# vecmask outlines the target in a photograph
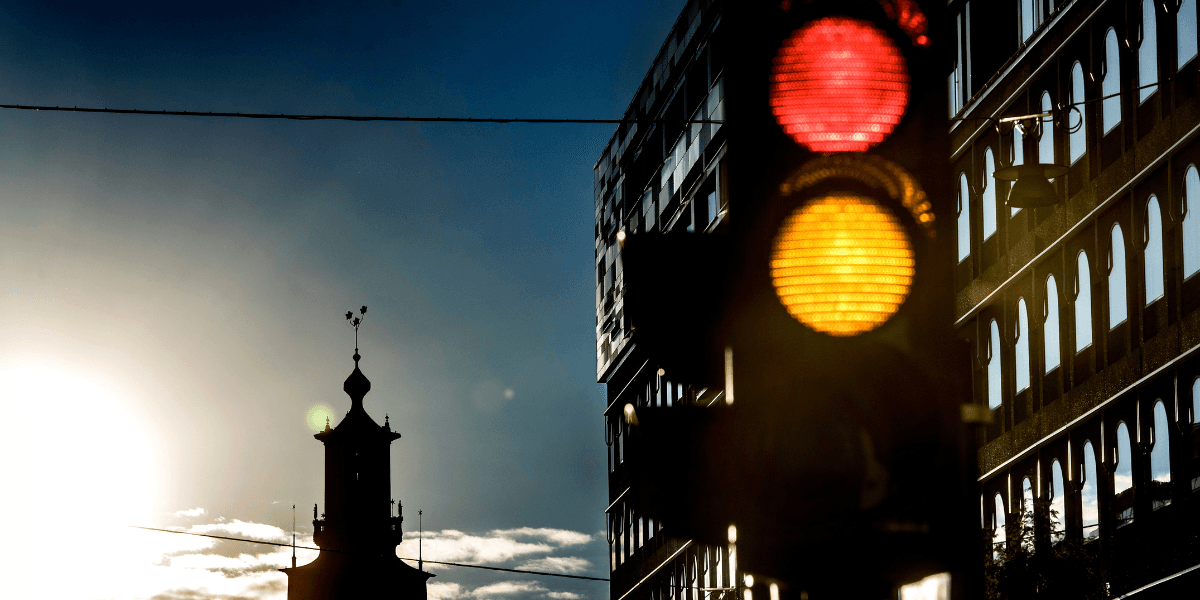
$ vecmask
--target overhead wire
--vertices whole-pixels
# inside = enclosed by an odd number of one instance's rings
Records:
[[[546,118],[435,117],[335,115],[297,114],[277,113],[209,112],[186,110],[155,110],[36,105],[10,104],[0,104],[0,109],[35,111],[174,116],[310,121],[396,122],[451,123],[497,123],[501,124],[516,123],[547,124],[629,124],[675,122],[721,124],[724,120],[698,119],[592,119]]]
[[[477,565],[439,561],[424,559],[423,562],[442,565],[516,573],[594,581],[609,581],[611,579],[588,576],[565,574]],[[131,528],[160,532],[180,534],[225,540],[260,544],[283,547],[294,547],[291,544],[208,534],[167,529],[130,525]],[[328,548],[322,548],[296,545],[295,548],[300,549],[352,554],[352,552]],[[398,557],[402,560],[414,561],[418,559]]]

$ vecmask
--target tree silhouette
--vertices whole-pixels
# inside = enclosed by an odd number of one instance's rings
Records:
[[[1103,568],[1098,543],[1051,535],[1062,531],[1058,512],[1051,508],[1047,499],[1035,499],[1034,510],[1022,510],[1014,521],[1006,527],[1006,542],[994,543],[995,531],[985,531],[986,544],[984,564],[985,596],[988,600],[1015,600],[1038,599],[1073,600],[1105,600],[1109,598],[1107,574]],[[1051,542],[1055,537],[1062,537],[1056,542]]]

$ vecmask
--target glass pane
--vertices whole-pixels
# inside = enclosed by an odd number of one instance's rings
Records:
[[[963,173],[960,178],[958,197],[958,215],[957,219],[958,239],[958,259],[960,263],[970,255],[970,215],[969,188],[966,176]]]
[[[1020,25],[1021,37],[1022,42],[1026,41],[1032,36],[1035,27],[1034,22],[1034,15],[1033,0],[1021,0],[1020,9],[1020,17],[1021,21]]]
[[[1117,427],[1116,444],[1114,451],[1114,488],[1113,511],[1116,516],[1118,528],[1133,521],[1132,463],[1133,459],[1129,430],[1125,422],[1120,422]]]
[[[1013,127],[1013,165],[1019,165],[1024,164],[1024,136],[1019,127]],[[1010,208],[1010,217],[1020,212],[1021,208]]]
[[[1102,102],[1102,118],[1103,130],[1106,135],[1121,122],[1121,106],[1119,94],[1120,88],[1120,63],[1119,46],[1115,31],[1110,28],[1106,33],[1104,58],[1107,69],[1102,81],[1102,94],[1105,98]]]
[[[1006,533],[1005,529],[1006,523],[1006,518],[1004,502],[1001,494],[996,494],[994,499],[995,505],[995,509],[993,521],[994,534],[993,541],[994,555],[998,555],[1003,548],[1006,540]]]
[[[1108,280],[1109,302],[1109,327],[1113,328],[1127,319],[1127,286],[1125,248],[1123,233],[1119,225],[1114,225],[1111,234],[1111,269]]]
[[[990,332],[988,344],[989,356],[987,371],[988,395],[989,409],[995,409],[1001,405],[1001,384],[1002,378],[1000,341],[999,330],[996,320],[991,320],[990,325]]]
[[[1018,328],[1015,343],[1015,389],[1017,393],[1029,388],[1032,368],[1029,353],[1029,325],[1028,314],[1025,301],[1022,297],[1018,302]]]
[[[1051,538],[1054,543],[1062,540],[1065,533],[1064,526],[1065,516],[1065,485],[1062,468],[1058,460],[1052,462],[1051,496],[1050,511]]]
[[[1081,505],[1082,535],[1085,540],[1097,538],[1099,534],[1099,519],[1096,460],[1094,449],[1090,441],[1086,441],[1083,448],[1083,476],[1081,490]]]
[[[1153,444],[1151,452],[1151,473],[1153,481],[1167,483],[1171,482],[1171,469],[1169,451],[1169,444],[1170,432],[1169,423],[1164,403],[1160,400],[1155,403],[1153,410],[1154,417]]]
[[[1039,141],[1039,150],[1038,161],[1043,164],[1054,164],[1054,136],[1056,129],[1053,123],[1053,117],[1043,117],[1041,120],[1041,137]],[[1041,97],[1041,113],[1052,112],[1052,103],[1048,92],[1044,92]]]
[[[1081,251],[1078,255],[1076,283],[1078,290],[1074,305],[1075,311],[1075,350],[1079,352],[1092,344],[1092,318],[1091,311],[1092,307],[1091,294],[1090,271],[1089,263],[1086,253]]]
[[[1200,217],[1195,213],[1200,212],[1200,174],[1192,164],[1186,171],[1184,195],[1186,212],[1183,217],[1182,224],[1184,279],[1200,271]]]
[[[1059,296],[1055,279],[1052,275],[1047,277],[1046,288],[1046,310],[1043,335],[1044,339],[1045,363],[1045,369],[1047,373],[1059,366],[1060,360]]]
[[[1147,241],[1144,253],[1145,261],[1145,267],[1146,305],[1161,297],[1165,294],[1165,279],[1163,245],[1163,231],[1161,213],[1157,198],[1152,195],[1148,200],[1146,213]]]
[[[1086,118],[1082,105],[1075,110],[1070,111],[1068,119],[1069,129],[1073,132],[1069,134],[1069,150],[1070,164],[1077,162],[1084,154],[1086,147]],[[1084,78],[1082,68],[1078,61],[1072,65],[1071,78],[1071,103],[1078,103],[1083,102],[1085,98],[1084,89]]]
[[[997,232],[997,216],[996,187],[993,175],[996,169],[994,156],[992,150],[987,148],[984,155],[984,166],[982,202],[983,234],[985,241]]]
[[[1197,54],[1197,10],[1196,0],[1182,0],[1177,15],[1177,64],[1181,67]]]
[[[1139,86],[1145,86],[1158,83],[1158,70],[1155,4],[1153,0],[1142,0],[1143,38],[1138,50],[1139,72]],[[1143,87],[1139,92],[1139,102],[1144,101],[1157,90],[1157,85],[1150,87]]]

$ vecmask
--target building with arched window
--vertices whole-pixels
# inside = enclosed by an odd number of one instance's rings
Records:
[[[609,505],[606,511],[611,599],[700,600],[712,593],[701,589],[734,589],[744,584],[734,545],[706,546],[682,538],[658,521],[638,512],[637,491],[631,486],[632,468],[640,458],[635,445],[627,443],[631,430],[623,415],[623,407],[683,407],[721,402],[725,390],[695,385],[661,369],[659,358],[637,343],[625,309],[625,280],[618,233],[681,233],[710,234],[727,228],[726,131],[720,122],[725,119],[724,58],[729,50],[724,46],[720,4],[704,0],[688,0],[624,116],[625,122],[614,132],[595,166],[596,353],[597,379],[608,389],[608,407],[604,415],[608,457]]]
[[[1018,1],[953,0],[947,4],[959,32],[950,84],[953,175],[958,192],[955,326],[971,344],[974,403],[990,409],[992,420],[977,431],[981,521],[993,545],[1013,542],[1023,512],[1048,525],[1034,540],[1035,552],[1050,551],[1065,539],[1095,551],[1106,570],[1111,594],[1136,599],[1192,597],[1200,591],[1200,373],[1200,83],[1197,0]],[[1005,209],[1010,183],[993,178],[995,169],[1032,161],[1067,166],[1067,174],[1051,181],[1060,198],[1056,205],[1022,210]],[[1022,131],[995,119],[1034,114]]]

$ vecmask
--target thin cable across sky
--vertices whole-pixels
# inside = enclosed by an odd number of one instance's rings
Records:
[[[160,532],[182,534],[223,540],[244,542],[291,548],[335,552],[343,552],[335,549],[326,549],[282,543],[191,532],[131,525],[131,528]],[[564,574],[476,565],[422,559],[422,562],[434,564],[508,572],[595,581],[611,581],[607,578]],[[419,559],[399,557],[402,560],[415,561]]]

